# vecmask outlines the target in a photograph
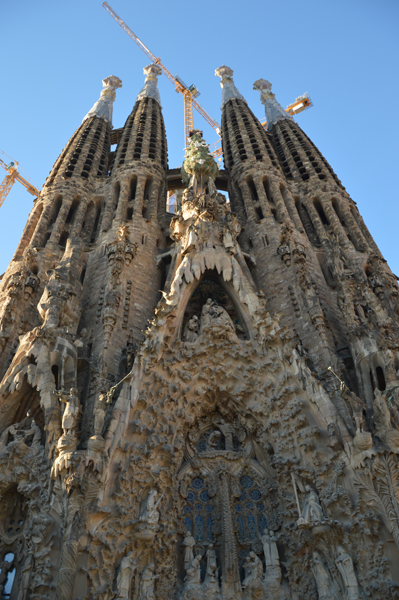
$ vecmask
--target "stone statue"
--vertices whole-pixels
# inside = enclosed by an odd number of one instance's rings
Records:
[[[320,504],[318,495],[309,485],[305,485],[305,489],[308,494],[305,500],[305,504],[302,511],[302,517],[306,523],[312,524],[322,521],[324,517],[322,508]]]
[[[154,600],[154,588],[155,580],[159,577],[154,574],[155,564],[149,563],[145,568],[142,573],[140,583],[139,585],[138,600]]]
[[[202,308],[201,315],[201,331],[208,325],[210,324],[211,320],[211,313],[210,313],[213,302],[212,298],[208,298]]]
[[[108,405],[111,401],[107,394],[100,393],[94,409],[94,435],[98,436],[102,435],[103,428]]]
[[[138,521],[147,523],[149,525],[154,525],[158,524],[160,514],[157,508],[162,497],[162,495],[157,502],[156,499],[158,493],[155,489],[151,489],[149,493],[147,499],[141,503]]]
[[[60,401],[65,403],[66,405],[62,418],[62,426],[64,434],[75,434],[81,412],[81,405],[78,397],[76,388],[71,388],[69,396],[65,396],[64,393],[56,390],[55,391]]]
[[[200,562],[202,557],[201,554],[197,554],[191,562],[189,566],[186,570],[186,575],[184,580],[186,587],[195,586],[200,585],[201,581]]]
[[[257,580],[261,580],[263,576],[263,566],[261,561],[253,551],[251,551],[246,559],[244,566],[245,572],[245,577],[242,586],[243,589],[247,588],[253,581]]]
[[[262,543],[264,552],[266,565],[266,569],[269,567],[279,567],[280,563],[278,551],[276,543],[277,539],[274,535],[273,530],[265,529],[262,537],[261,538]]]
[[[195,342],[198,336],[199,326],[199,322],[198,318],[195,314],[188,322],[185,328],[183,336],[183,341],[192,343]]]
[[[133,552],[129,552],[121,561],[116,583],[117,587],[117,598],[122,600],[123,599],[129,599],[130,597],[131,582],[137,563],[133,556]]]
[[[184,566],[186,570],[187,570],[191,563],[194,557],[193,551],[195,544],[195,540],[191,533],[191,531],[187,530],[183,541],[184,551]]]
[[[233,438],[233,434],[235,431],[233,426],[222,418],[215,421],[215,423],[223,434],[225,438],[225,447],[226,451],[233,451],[234,449]]]
[[[335,561],[338,568],[342,576],[345,586],[347,590],[347,600],[358,600],[359,597],[358,584],[357,578],[355,573],[352,559],[342,546],[339,546],[337,550],[338,552],[338,556]]]
[[[211,567],[215,567],[215,571],[217,566],[216,559],[216,551],[215,551],[213,543],[210,543],[207,550],[206,554],[207,562],[207,569]]]
[[[222,434],[219,430],[214,430],[209,436],[208,440],[207,441],[207,450],[215,450],[217,447],[217,443]]]
[[[315,579],[317,588],[319,600],[335,600],[335,595],[331,591],[330,583],[330,579],[329,575],[322,562],[319,554],[316,550],[313,553],[313,562],[312,569],[313,575]]]
[[[31,411],[28,411],[27,415],[22,422],[11,425],[4,430],[0,437],[0,452],[5,449],[8,445],[19,444],[24,444],[31,447],[33,449],[38,449],[40,446],[42,433],[40,429],[36,424],[35,420],[30,418]]]
[[[27,600],[29,595],[31,578],[32,576],[32,571],[34,564],[34,559],[33,554],[29,552],[26,557],[21,570],[21,581],[17,598],[17,600]]]

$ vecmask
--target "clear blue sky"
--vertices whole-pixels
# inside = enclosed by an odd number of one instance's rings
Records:
[[[224,63],[234,69],[235,83],[257,116],[264,116],[258,93],[252,90],[253,81],[261,77],[270,80],[278,100],[285,106],[308,90],[315,106],[298,116],[297,121],[326,157],[354,200],[393,271],[399,275],[397,166],[399,157],[398,99],[399,2],[395,0],[299,0],[273,1],[204,0],[200,2],[155,0],[143,3],[124,0],[108,0],[112,7],[165,65],[188,84],[195,83],[200,91],[199,102],[212,117],[220,121],[221,89],[213,70]],[[114,73],[123,80],[123,88],[119,89],[114,107],[114,128],[122,127],[145,80],[141,70],[150,61],[105,10],[100,0],[19,0],[1,3],[0,47],[3,89],[0,99],[0,149],[17,160],[39,189],[65,144],[99,96],[103,78]],[[32,204],[32,198],[17,182],[0,210],[0,274],[6,269],[21,235]],[[183,99],[162,75],[159,82],[168,139],[170,168],[182,163],[184,145]],[[195,126],[201,127],[209,144],[217,139],[213,130],[195,113]]]

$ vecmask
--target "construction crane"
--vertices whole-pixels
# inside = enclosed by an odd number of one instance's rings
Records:
[[[0,185],[0,208],[3,203],[15,182],[18,181],[27,189],[29,193],[36,197],[40,196],[39,195],[39,190],[38,190],[24,178],[20,174],[18,170],[18,162],[12,160],[7,165],[0,157],[0,164],[8,173],[3,180]],[[0,151],[4,156],[8,156],[4,152]]]
[[[193,129],[193,106],[217,133],[220,137],[220,125],[210,117],[197,101],[196,99],[200,94],[195,85],[187,86],[181,78],[177,76],[173,76],[167,68],[162,64],[161,59],[156,57],[116,13],[106,1],[102,5],[148,57],[154,64],[159,65],[165,75],[175,86],[176,92],[182,94],[184,98],[184,114],[185,136],[186,148],[189,143],[190,133]]]

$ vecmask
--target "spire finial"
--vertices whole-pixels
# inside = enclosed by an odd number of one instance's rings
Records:
[[[161,101],[159,91],[157,86],[158,78],[162,73],[162,68],[152,62],[151,64],[145,67],[143,71],[146,76],[144,87],[142,88],[137,97],[137,101],[143,98],[147,97],[154,98],[161,105]]]
[[[261,102],[264,103],[267,122],[267,129],[269,130],[273,124],[280,120],[286,119],[293,120],[292,116],[287,113],[275,98],[275,94],[271,92],[272,84],[268,81],[263,79],[259,79],[253,83],[253,89],[259,91],[261,95]]]
[[[232,69],[224,65],[215,70],[215,76],[221,77],[222,97],[222,108],[227,101],[234,98],[246,101],[238,90],[235,85],[232,77],[233,73]]]
[[[82,122],[91,117],[96,116],[103,119],[110,124],[112,129],[112,119],[113,105],[116,95],[115,89],[122,87],[122,82],[118,77],[111,75],[102,81],[104,89],[101,92],[100,98],[94,105],[91,110],[87,113]]]

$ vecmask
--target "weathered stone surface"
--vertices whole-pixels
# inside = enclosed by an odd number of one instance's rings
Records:
[[[353,203],[324,158],[292,119],[276,118],[265,133],[234,84],[229,67],[218,68],[224,88],[222,135],[230,205],[214,186],[217,170],[198,131],[193,136],[183,174],[186,185],[178,213],[166,214],[167,166],[166,138],[156,81],[159,70],[154,64],[120,135],[116,151],[110,154],[110,111],[115,89],[107,90],[68,143],[54,167],[34,207],[20,243],[0,285],[0,587],[13,600],[154,600],[158,599],[207,600],[355,600],[366,597],[381,600],[399,597],[399,329],[399,288]],[[268,82],[258,80],[257,87],[278,113]]]

